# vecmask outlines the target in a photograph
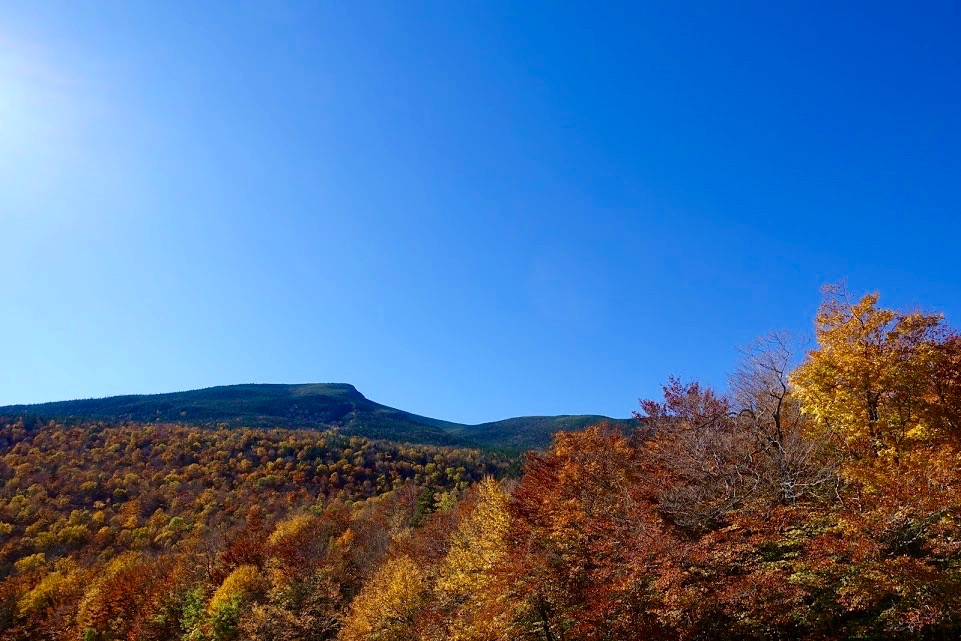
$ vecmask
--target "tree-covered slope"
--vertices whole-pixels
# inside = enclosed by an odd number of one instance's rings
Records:
[[[223,426],[308,428],[321,429],[338,428],[348,433],[373,438],[438,445],[473,445],[499,449],[519,450],[546,447],[554,431],[578,429],[605,419],[599,416],[524,417],[477,425],[464,425],[409,413],[371,401],[350,384],[242,384],[163,394],[135,395],[0,407],[0,416],[28,416],[67,420],[71,419],[146,422],[173,422],[210,427]]]
[[[337,623],[365,577],[380,563],[393,532],[406,532],[437,510],[450,509],[479,479],[502,475],[510,463],[499,455],[474,449],[397,444],[322,430],[217,428],[158,423],[105,424],[101,422],[0,419],[0,640],[169,641],[182,638],[209,641],[268,639],[331,639]],[[262,563],[275,568],[277,601],[254,626],[255,634],[236,632],[236,612],[217,611],[216,632],[205,606],[215,586]]]
[[[480,447],[510,451],[522,451],[542,448],[551,442],[552,435],[559,431],[578,431],[592,425],[610,422],[626,426],[633,424],[633,419],[613,419],[597,415],[562,415],[560,416],[537,416],[510,418],[499,421],[467,426],[453,430],[453,434],[468,442]]]

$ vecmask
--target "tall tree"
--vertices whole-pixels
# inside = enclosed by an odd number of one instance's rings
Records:
[[[937,437],[940,426],[932,420],[930,388],[932,372],[937,371],[937,358],[947,337],[943,316],[918,312],[904,313],[878,306],[879,294],[867,294],[855,303],[842,287],[825,287],[825,297],[815,319],[818,346],[790,376],[804,411],[814,419],[815,425],[836,439],[851,464],[846,468],[852,475],[869,469],[875,471],[904,463],[916,446],[922,446]]]
[[[445,638],[467,641],[494,641],[514,638],[514,623],[518,608],[498,581],[501,568],[507,556],[506,539],[511,523],[508,508],[508,496],[493,478],[487,477],[479,484],[475,505],[459,524],[452,537],[449,552],[441,563],[434,593],[449,618]]]

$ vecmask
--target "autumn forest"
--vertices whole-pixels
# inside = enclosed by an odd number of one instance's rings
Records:
[[[0,418],[0,627],[3,639],[110,641],[442,641],[625,641],[639,639],[955,639],[961,635],[961,340],[939,314],[885,308],[876,293],[858,297],[836,286],[826,287],[811,342],[775,332],[745,348],[725,390],[684,378],[668,378],[660,398],[640,401],[633,424],[603,423],[555,435],[549,447],[524,454],[364,437],[339,429],[198,426],[181,423],[7,416]]]

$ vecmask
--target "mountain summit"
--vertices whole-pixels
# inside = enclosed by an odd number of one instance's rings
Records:
[[[553,432],[576,430],[610,418],[594,415],[520,417],[475,425],[467,425],[418,415],[370,401],[351,384],[329,383],[325,384],[241,384],[162,394],[134,395],[0,407],[0,415],[14,416],[21,415],[47,418],[178,423],[207,426],[226,425],[231,426],[324,429],[335,428],[347,433],[380,439],[438,445],[474,446],[495,449],[523,450],[546,447]]]

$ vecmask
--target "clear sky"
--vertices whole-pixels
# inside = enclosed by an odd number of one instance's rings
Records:
[[[241,382],[351,382],[373,400],[440,418],[476,422],[523,414],[592,413],[625,416],[671,373],[724,386],[739,347],[771,328],[810,331],[821,283],[847,278],[853,291],[880,290],[885,303],[941,310],[961,322],[961,4],[954,2],[557,3],[195,2],[27,2],[0,3],[0,404],[177,390]]]

